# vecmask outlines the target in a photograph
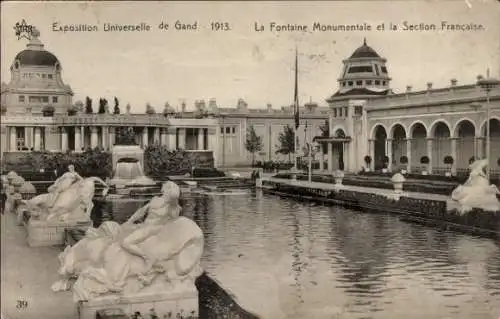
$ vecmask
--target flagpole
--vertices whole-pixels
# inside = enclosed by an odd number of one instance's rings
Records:
[[[295,77],[294,100],[294,122],[293,126],[294,130],[294,165],[293,169],[295,175],[298,171],[297,154],[298,142],[297,140],[298,136],[297,129],[298,131],[299,121],[299,112],[298,89],[298,51],[296,46],[295,65]]]

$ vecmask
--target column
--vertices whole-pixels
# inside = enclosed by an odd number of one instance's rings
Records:
[[[477,159],[482,159],[486,158],[485,149],[485,141],[486,139],[482,137],[478,138],[478,139],[476,147],[477,151],[476,156],[479,158]]]
[[[61,150],[62,152],[66,152],[68,148],[68,136],[67,131],[65,127],[61,127]]]
[[[186,145],[186,129],[184,128],[179,128],[178,131],[178,149],[185,149]]]
[[[155,127],[154,130],[154,135],[153,140],[155,144],[160,144],[160,129],[159,127]]]
[[[16,127],[10,127],[10,151],[17,151],[17,131]]]
[[[172,127],[167,129],[166,130],[168,134],[168,136],[167,134],[168,140],[167,145],[168,149],[172,151],[177,149],[176,138],[177,140],[177,129],[174,127]]]
[[[328,142],[328,151],[327,158],[328,164],[327,164],[329,173],[330,172],[333,172],[333,144],[332,142]]]
[[[167,129],[165,128],[161,128],[160,135],[160,144],[163,146],[167,146],[168,141],[167,134]]]
[[[451,155],[453,159],[453,163],[451,171],[452,173],[452,175],[456,175],[457,151],[457,139],[455,138],[451,138]]]
[[[369,155],[371,159],[370,167],[370,171],[374,171],[375,163],[375,140],[369,140]]]
[[[74,147],[76,152],[80,152],[82,147],[81,144],[82,139],[81,135],[81,131],[80,127],[74,127],[75,134],[74,135]]]
[[[91,133],[91,149],[95,149],[98,145],[98,131],[97,127],[90,127]]]
[[[324,171],[324,159],[323,144],[320,144],[319,149],[319,170],[320,172]]]
[[[145,148],[148,146],[148,127],[144,127],[142,133],[142,147]]]
[[[478,141],[479,137],[475,136],[474,135],[473,144],[473,157],[474,155],[475,159],[482,158],[479,156],[481,156],[478,150],[478,143],[479,145]]]
[[[85,149],[85,127],[83,126],[80,127],[81,135],[80,133],[81,137],[81,148],[84,149]]]
[[[387,139],[386,141],[386,145],[387,155],[388,159],[389,159],[387,167],[388,171],[390,172],[392,168],[393,155],[392,144],[392,139]]]
[[[208,149],[212,151],[213,152],[214,166],[215,167],[219,166],[218,165],[217,154],[218,156],[218,138],[220,130],[220,129],[217,125],[211,135],[210,133],[207,129],[208,139]]]
[[[33,147],[35,151],[39,151],[41,148],[41,131],[40,127],[34,127],[34,143]]]
[[[197,149],[200,150],[205,150],[204,139],[204,128],[198,128],[197,145],[198,143]]]
[[[432,140],[433,139],[429,138],[427,140],[427,155],[429,159],[428,172],[430,174],[432,174],[433,161],[432,156]]]
[[[30,151],[33,146],[33,131],[32,127],[23,127],[24,131],[24,146],[29,149],[30,149]]]
[[[411,171],[411,166],[412,160],[411,153],[412,155],[411,148],[411,139],[406,139],[406,156],[408,160],[407,168],[407,172],[410,173]]]
[[[115,139],[115,127],[110,127],[108,128],[109,132],[109,136],[108,134],[109,142],[108,140],[109,149],[111,150],[114,145],[116,140]]]

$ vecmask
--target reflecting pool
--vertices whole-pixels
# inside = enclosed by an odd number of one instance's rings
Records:
[[[185,215],[194,219],[206,233],[206,245],[203,265],[207,271],[235,295],[243,307],[268,319],[291,318],[384,318],[435,318],[500,319],[500,246],[498,242],[402,222],[393,216],[363,213],[336,207],[315,206],[257,193],[247,195],[211,196],[199,194],[186,194]]]

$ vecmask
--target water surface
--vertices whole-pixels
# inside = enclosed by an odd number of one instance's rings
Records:
[[[206,233],[206,244],[203,265],[207,271],[233,293],[243,306],[268,319],[291,318],[369,318],[378,319],[407,318],[435,318],[500,319],[500,243],[492,240],[473,237],[402,222],[394,216],[357,212],[337,207],[314,206],[258,193],[238,196],[210,196],[198,194],[188,194],[184,214],[194,219]]]

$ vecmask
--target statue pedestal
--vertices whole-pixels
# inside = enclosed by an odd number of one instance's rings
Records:
[[[185,289],[182,291],[168,292],[149,294],[126,294],[120,295],[106,296],[86,301],[81,301],[77,304],[79,319],[95,319],[97,312],[108,309],[111,310],[120,310],[131,318],[134,313],[140,312],[142,317],[147,318],[152,311],[160,318],[198,318],[199,314],[198,297],[198,292],[193,283],[192,288]]]
[[[66,222],[52,221],[41,221],[30,218],[26,225],[28,236],[27,240],[30,247],[59,246],[65,245],[65,230],[76,228],[86,229],[92,226],[92,220],[84,221],[70,221]]]

